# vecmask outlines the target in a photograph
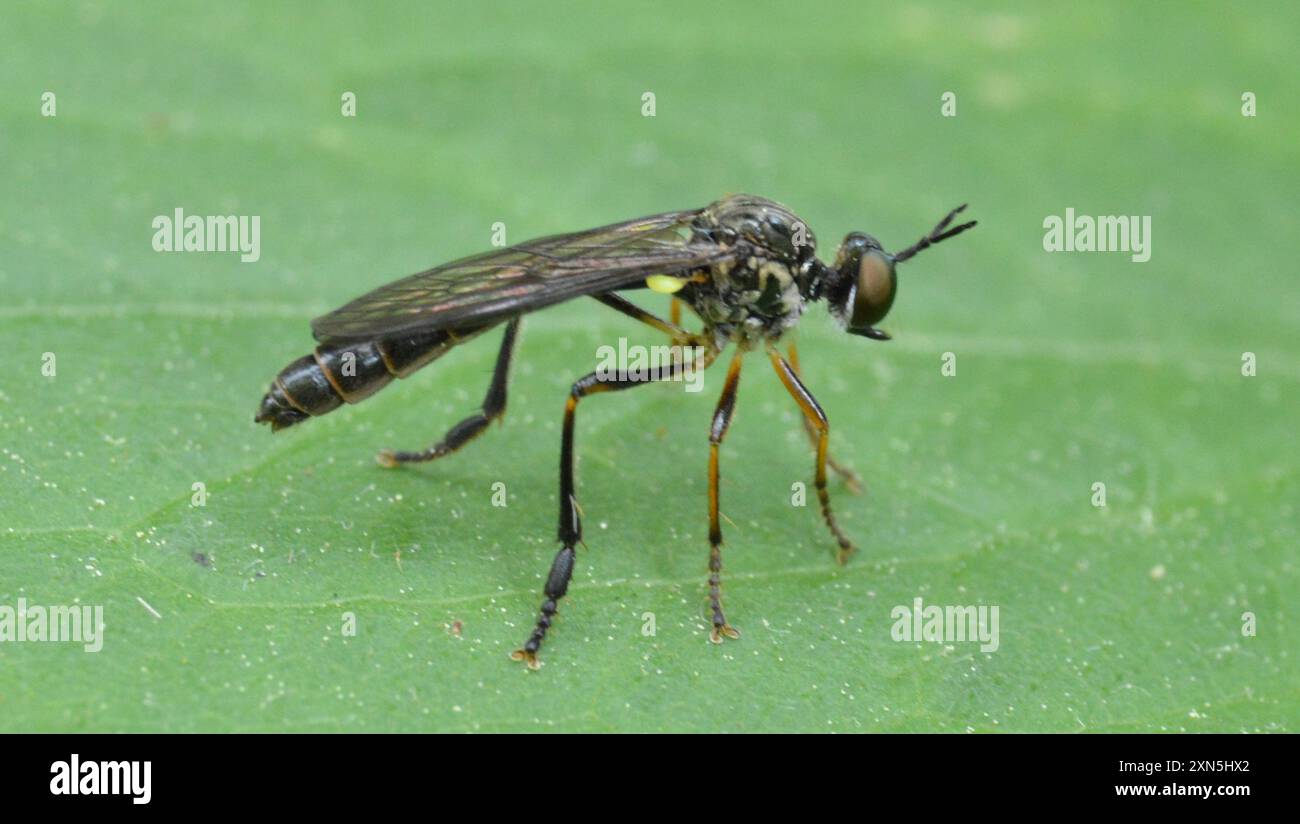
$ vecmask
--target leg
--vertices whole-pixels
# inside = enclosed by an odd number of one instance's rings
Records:
[[[710,454],[708,479],[710,560],[709,593],[712,616],[712,629],[709,639],[714,643],[722,643],[724,638],[738,638],[741,633],[726,622],[721,603],[721,536],[719,505],[719,447],[729,427],[735,408],[743,351],[737,351],[730,364],[722,393],[715,411],[710,432]]]
[[[696,362],[694,369],[699,370],[706,369],[720,352],[712,338],[706,334],[691,333],[679,326],[681,302],[674,297],[671,307],[674,319],[666,321],[634,304],[615,293],[607,293],[594,296],[596,300],[632,318],[648,325],[668,335],[674,345],[682,347],[694,346],[704,349],[702,357]]]
[[[683,344],[689,343],[696,344],[701,336],[695,335],[680,327],[676,319],[670,322],[663,319],[612,292],[593,296],[598,301],[632,318],[648,325],[669,336],[674,343]],[[673,307],[677,308],[678,302],[674,297]],[[680,315],[679,311],[675,314]]]
[[[681,327],[681,301],[672,296],[670,306],[670,322],[675,326]]]
[[[842,565],[854,549],[853,544],[840,529],[831,510],[826,478],[829,424],[824,413],[813,396],[802,383],[792,366],[785,360],[775,348],[769,348],[768,353],[774,368],[782,382],[816,429],[818,437],[815,483],[824,520],[839,544],[838,560]]]
[[[839,463],[828,453],[826,459],[827,464],[830,468],[844,479],[846,485],[851,492],[858,493],[862,490],[861,479],[854,470]],[[813,421],[805,415],[800,419],[814,449],[817,449],[819,436]],[[791,342],[789,349],[789,363],[796,376],[800,375],[800,368],[796,343]]]
[[[559,601],[566,594],[575,563],[575,546],[582,541],[582,526],[575,495],[574,472],[574,430],[576,409],[579,401],[586,396],[603,392],[618,391],[648,383],[678,377],[687,367],[681,363],[673,363],[643,375],[630,376],[625,373],[604,376],[594,371],[574,383],[565,407],[560,465],[559,520],[558,538],[562,545],[553,562],[544,587],[544,598],[534,630],[522,648],[512,653],[512,659],[525,662],[532,670],[540,667],[537,654],[556,615]]]
[[[430,461],[448,455],[479,435],[486,429],[492,420],[500,418],[505,413],[510,362],[520,322],[517,316],[507,324],[494,370],[493,377],[480,410],[452,427],[439,442],[422,451],[414,452],[383,450],[376,456],[377,462],[386,467],[394,467],[400,464]]]

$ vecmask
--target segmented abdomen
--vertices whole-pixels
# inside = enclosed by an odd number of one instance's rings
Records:
[[[345,403],[358,403],[386,386],[394,377],[404,378],[446,353],[449,349],[484,331],[486,326],[470,330],[443,330],[379,340],[323,343],[310,354],[291,362],[277,375],[263,399],[255,421],[269,424],[276,430],[295,424],[309,417],[324,415]]]

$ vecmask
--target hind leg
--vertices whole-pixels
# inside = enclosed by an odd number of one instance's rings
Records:
[[[480,410],[450,428],[441,440],[424,450],[411,452],[406,451],[382,450],[376,457],[377,462],[386,467],[394,467],[401,464],[431,461],[452,453],[482,433],[494,419],[500,418],[506,410],[507,388],[511,358],[521,319],[516,317],[507,323],[491,381]]]
[[[534,628],[523,646],[512,653],[512,659],[524,662],[531,670],[540,668],[538,654],[557,616],[559,603],[566,594],[574,569],[577,545],[582,542],[582,523],[577,502],[574,471],[576,411],[581,400],[594,394],[619,391],[659,381],[680,380],[686,370],[703,366],[675,362],[641,375],[631,375],[625,372],[606,375],[599,372],[590,373],[574,383],[565,406],[561,443],[558,539],[562,545],[555,556],[544,586],[544,596]]]

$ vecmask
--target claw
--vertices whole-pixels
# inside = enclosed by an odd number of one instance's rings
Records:
[[[529,670],[536,671],[540,669],[541,663],[538,659],[536,653],[523,649],[513,651],[510,656],[512,660],[524,662]]]
[[[390,449],[383,449],[376,454],[375,459],[378,464],[387,468],[393,468],[399,465],[395,452]]]
[[[710,636],[710,641],[715,644],[721,644],[725,638],[732,639],[739,639],[741,634],[739,630],[725,623],[721,625],[715,625],[712,630]]]
[[[846,547],[840,547],[837,554],[837,563],[842,566],[846,564],[850,556],[856,551],[856,547],[852,546]]]

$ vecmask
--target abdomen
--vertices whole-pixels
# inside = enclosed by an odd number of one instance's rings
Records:
[[[255,422],[269,423],[274,431],[293,425],[308,418],[327,414],[345,403],[354,404],[366,399],[396,378],[404,378],[441,356],[455,346],[485,331],[487,326],[470,329],[449,329],[369,341],[325,342],[312,352],[292,362],[277,375],[263,398]]]

